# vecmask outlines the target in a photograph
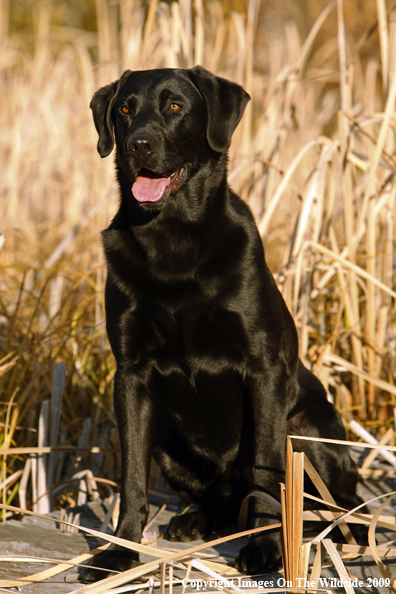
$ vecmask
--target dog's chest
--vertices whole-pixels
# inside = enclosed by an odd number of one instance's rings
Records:
[[[164,375],[159,386],[158,395],[159,404],[171,427],[178,427],[178,434],[183,440],[197,454],[225,461],[235,456],[241,436],[244,405],[244,394],[243,385],[240,377],[237,373],[224,369],[214,371],[199,371],[193,378],[176,371],[170,375]]]
[[[159,308],[142,312],[136,311],[124,313],[121,326],[123,330],[123,350],[124,361],[132,364],[136,373],[152,369],[161,374],[169,374],[172,368],[192,377],[199,372],[208,372],[215,374],[225,369],[241,373],[245,367],[249,351],[249,342],[242,314],[223,308],[199,308],[192,306],[174,312]]]
[[[150,394],[155,395],[162,410],[171,423],[176,425],[196,454],[205,451],[215,457],[232,455],[239,442],[244,404],[243,376],[248,348],[248,341],[241,316],[234,311],[212,308],[210,312],[195,308],[181,309],[176,315],[159,309],[143,316],[134,311],[123,320],[125,331],[124,357],[128,359],[130,371],[143,381],[150,375],[156,388]]]

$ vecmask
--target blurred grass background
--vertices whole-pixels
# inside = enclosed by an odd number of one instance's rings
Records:
[[[50,397],[54,365],[61,361],[67,366],[58,444],[117,444],[111,402],[114,362],[105,336],[103,300],[105,273],[99,234],[116,212],[117,198],[112,159],[101,160],[96,151],[96,134],[88,106],[95,89],[116,79],[125,68],[190,67],[198,63],[217,74],[241,83],[253,98],[235,135],[230,154],[230,183],[251,206],[263,238],[267,259],[296,321],[300,337],[300,356],[321,378],[346,421],[356,418],[378,436],[394,423],[395,389],[395,191],[396,3],[390,0],[267,0],[181,0],[167,3],[161,0],[58,0],[0,0],[0,209],[0,446],[36,446],[41,404]],[[17,454],[2,457],[0,484],[24,465],[25,458]],[[83,462],[64,458],[57,479],[68,477]],[[17,477],[2,489],[4,503],[13,500],[22,477]],[[117,466],[108,465],[111,477],[117,478]]]

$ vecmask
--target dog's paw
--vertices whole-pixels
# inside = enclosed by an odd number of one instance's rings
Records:
[[[209,521],[208,519],[202,511],[197,511],[175,516],[172,519],[168,525],[164,537],[171,541],[187,542],[200,539],[209,534],[213,528],[213,522]]]
[[[137,566],[139,562],[137,553],[123,548],[120,548],[115,545],[111,545],[108,549],[96,555],[92,558],[87,566],[85,566],[82,572],[79,576],[79,581],[86,583],[94,582],[103,579],[116,572],[122,572]]]
[[[271,573],[276,571],[282,566],[281,549],[280,543],[275,540],[268,539],[251,539],[248,544],[239,551],[234,564],[236,569],[241,573],[247,575],[253,575]]]

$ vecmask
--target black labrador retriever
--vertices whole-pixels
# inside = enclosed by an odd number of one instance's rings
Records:
[[[101,157],[108,157],[116,143],[116,164],[121,196],[119,211],[102,237],[108,268],[106,291],[107,332],[117,364],[114,391],[114,402],[122,451],[121,510],[116,535],[139,543],[148,516],[147,487],[150,459],[153,453],[169,483],[185,503],[196,502],[200,510],[175,517],[167,528],[168,539],[186,541],[206,536],[215,529],[235,524],[242,500],[255,488],[279,498],[279,483],[284,481],[286,437],[288,433],[345,440],[344,427],[320,382],[299,361],[296,327],[265,261],[262,243],[249,207],[231,190],[227,182],[227,150],[250,96],[237,84],[215,76],[198,66],[189,70],[169,69],[124,72],[119,80],[98,90],[90,103],[99,137],[98,150]],[[356,503],[357,470],[345,448],[312,442],[299,442],[337,500]],[[236,567],[244,573],[268,572],[279,567],[281,555],[280,535],[275,532],[251,539],[236,558]],[[93,565],[108,569],[124,570],[138,564],[138,556],[116,546],[91,560]],[[249,507],[250,526],[261,526],[280,521],[276,510],[259,498]],[[104,577],[104,573],[89,567],[83,577],[88,580]]]

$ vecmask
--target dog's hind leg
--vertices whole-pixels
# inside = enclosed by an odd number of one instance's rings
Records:
[[[304,452],[334,497],[340,504],[349,502],[349,506],[358,505],[360,500],[356,493],[356,489],[358,478],[357,466],[351,458],[347,446],[321,442],[319,438],[341,440],[346,440],[346,434],[341,417],[332,403],[328,401],[326,391],[318,379],[299,361],[298,372],[299,391],[297,401],[288,418],[288,435],[317,437],[318,441],[293,440],[293,450]]]

